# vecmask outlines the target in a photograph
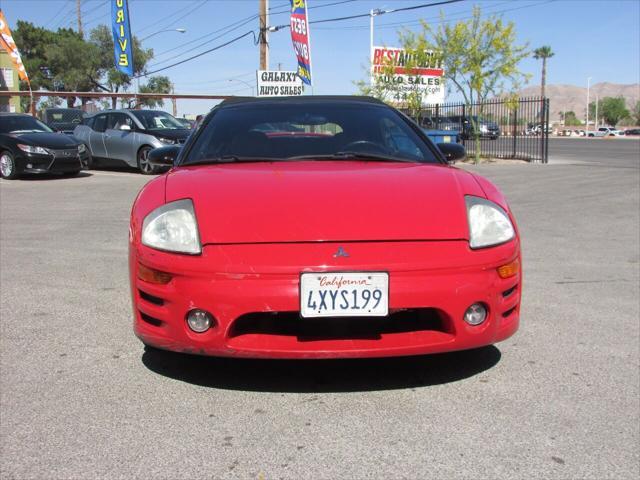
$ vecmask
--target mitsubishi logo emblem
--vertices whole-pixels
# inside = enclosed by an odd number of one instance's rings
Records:
[[[333,258],[344,257],[349,257],[349,255],[342,246],[339,246],[338,250],[337,251],[333,256],[335,257]]]

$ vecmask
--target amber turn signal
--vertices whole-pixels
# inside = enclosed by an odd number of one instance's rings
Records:
[[[138,265],[138,278],[142,280],[150,283],[159,284],[166,284],[170,282],[172,278],[172,275],[167,273],[150,268],[140,263]]]
[[[520,264],[519,259],[516,259],[511,262],[497,268],[497,271],[500,277],[504,279],[512,277],[517,275],[520,271]]]

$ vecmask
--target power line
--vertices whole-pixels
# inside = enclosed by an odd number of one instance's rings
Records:
[[[440,17],[429,17],[417,21],[382,23],[376,26],[376,30],[403,27],[415,26],[420,25],[422,20],[423,21],[435,19],[440,20]],[[510,8],[496,10],[482,11],[483,16],[501,14],[506,12],[528,8],[554,2],[555,0],[549,0],[541,2]],[[443,20],[445,21],[454,20],[459,21],[473,18],[473,15],[469,15],[469,12],[459,12],[448,16]],[[340,28],[344,30],[361,30],[368,29],[369,25],[354,25],[352,26]],[[491,5],[489,8],[511,3],[510,1],[504,1]],[[333,30],[337,28],[335,27],[318,28],[324,30]],[[441,21],[437,23],[442,23]]]
[[[246,17],[238,21],[214,31],[206,34],[202,36],[166,50],[160,52],[154,56],[159,57],[170,52],[181,49],[186,46],[194,43],[198,41],[216,34],[224,30],[231,29],[224,34],[229,33],[234,30],[259,17],[255,14],[248,17]],[[198,48],[204,44],[199,45],[190,49]],[[214,39],[209,39],[206,43]]]
[[[145,77],[152,74],[165,70],[187,62],[200,57],[211,52],[218,50],[235,42],[249,35],[253,35],[254,39],[254,43],[256,43],[256,37],[255,32],[251,30],[228,41],[222,44],[205,51],[192,56],[188,58],[175,63],[170,65],[150,72],[146,72],[133,78],[138,78]]]
[[[155,26],[167,20],[167,18],[170,18],[184,11],[192,8],[200,0],[195,0],[195,1],[171,13],[164,15],[161,19],[154,22],[142,28],[137,30],[138,34]]]
[[[457,3],[465,0],[445,0],[443,1],[426,4],[422,4],[413,6],[387,10],[384,10],[384,13],[397,13],[397,12],[413,10],[447,4]],[[335,22],[367,17],[371,16],[370,12],[367,13],[326,19],[311,21],[308,24],[314,24]],[[268,27],[268,31],[276,31],[287,28],[290,28],[290,24],[284,24],[273,27]]]

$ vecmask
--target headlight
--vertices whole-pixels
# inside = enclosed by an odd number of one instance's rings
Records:
[[[23,151],[29,153],[38,154],[49,155],[50,153],[48,150],[42,147],[37,146],[33,146],[21,144],[17,144],[18,148],[19,148]]]
[[[480,248],[500,244],[511,240],[515,235],[515,231],[511,222],[506,212],[498,205],[488,200],[479,197],[469,196],[465,197],[468,218],[471,248]]]
[[[142,237],[142,244],[160,250],[192,254],[201,254],[201,248],[197,224],[192,201],[188,199],[183,199],[166,204],[149,213],[143,222]]]
[[[157,137],[160,142],[167,145],[172,145],[176,142],[172,139],[164,138],[161,137]]]
[[[86,150],[86,146],[84,144],[80,144],[79,146],[78,144],[78,153],[84,153]]]
[[[485,133],[489,132],[488,131],[488,126],[483,124],[482,123],[479,127],[480,132]]]

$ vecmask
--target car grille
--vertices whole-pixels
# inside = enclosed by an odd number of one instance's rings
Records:
[[[78,156],[78,149],[76,148],[71,148],[69,149],[50,149],[50,150],[53,154],[55,158],[73,158]]]
[[[265,335],[276,335],[297,337],[299,341],[329,340],[342,339],[378,339],[387,334],[409,333],[424,331],[435,331],[448,333],[451,328],[451,323],[444,312],[431,308],[418,308],[393,312],[385,317],[362,317],[352,318],[348,317],[300,318],[299,312],[263,312],[247,314],[240,317],[233,323],[230,333],[231,337],[254,334]]]

